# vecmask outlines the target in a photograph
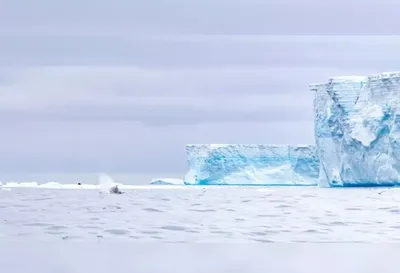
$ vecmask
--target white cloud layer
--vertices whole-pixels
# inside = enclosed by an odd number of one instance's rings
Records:
[[[365,35],[323,36],[318,34],[354,34],[395,33],[399,20],[395,12],[400,4],[386,1],[379,6],[368,2],[343,4],[314,1],[303,2],[243,0],[225,1],[127,1],[61,1],[39,0],[29,4],[20,0],[4,2],[0,12],[0,124],[2,128],[0,146],[3,156],[0,162],[0,172],[34,172],[116,171],[150,173],[185,172],[184,143],[313,143],[313,94],[308,91],[308,83],[323,81],[334,75],[368,74],[382,71],[399,70],[400,56],[398,52],[400,36],[371,36]],[[369,18],[378,12],[385,15],[385,20],[376,21]],[[278,34],[300,34],[295,36]]]

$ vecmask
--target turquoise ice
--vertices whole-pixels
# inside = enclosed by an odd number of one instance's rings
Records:
[[[188,160],[189,170],[184,179],[185,184],[206,185],[311,185],[317,185],[319,174],[319,163],[314,145],[298,145],[244,144],[192,144],[186,146]]]
[[[366,77],[340,77],[330,79],[327,83],[311,85],[311,90],[315,92],[314,110],[315,116],[315,136],[318,155],[320,159],[320,176],[318,182],[319,186],[388,186],[400,184],[400,146],[399,142],[400,138],[399,128],[400,124],[399,106],[400,92],[400,72],[390,72]]]

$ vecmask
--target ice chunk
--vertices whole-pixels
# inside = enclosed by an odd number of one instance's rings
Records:
[[[8,188],[12,187],[19,188],[35,188],[39,186],[40,185],[36,182],[17,182],[9,181],[11,182],[7,182],[4,186]]]
[[[152,179],[152,182],[151,180],[150,184],[155,185],[183,185],[184,183],[182,179],[176,178],[155,178],[157,179]]]
[[[311,90],[315,91],[314,109],[315,121],[315,135],[318,154],[320,161],[320,177],[318,182],[320,186],[363,186],[400,185],[400,114],[399,110],[400,90],[400,72],[390,72],[367,77],[343,77],[330,79],[327,83],[311,85]]]
[[[319,163],[316,153],[316,149],[314,145],[273,145],[251,144],[188,144],[186,148],[188,159],[189,170],[184,179],[185,184],[210,185],[226,184],[233,185],[316,185],[319,174]]]

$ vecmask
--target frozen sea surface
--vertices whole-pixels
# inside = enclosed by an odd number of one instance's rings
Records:
[[[9,190],[0,190],[0,241],[60,241],[64,240],[87,241],[106,241],[123,240],[170,242],[392,242],[400,240],[400,189],[365,188],[359,189],[328,189],[309,187],[247,187],[147,186],[138,186],[122,195],[112,195],[93,190],[42,189],[13,188]]]

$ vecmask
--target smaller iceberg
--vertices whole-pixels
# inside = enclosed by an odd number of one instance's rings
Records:
[[[155,185],[184,185],[184,181],[182,179],[176,178],[156,178],[151,180],[150,184]]]
[[[298,185],[306,186],[317,185],[319,174],[319,161],[315,145],[283,145],[261,144],[188,144],[186,148],[188,159],[189,170],[184,179],[185,184],[190,185],[281,185],[291,186]]]

